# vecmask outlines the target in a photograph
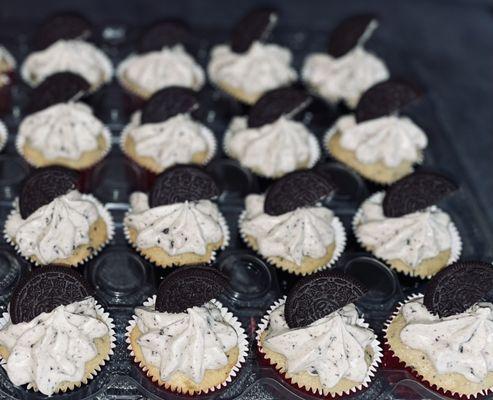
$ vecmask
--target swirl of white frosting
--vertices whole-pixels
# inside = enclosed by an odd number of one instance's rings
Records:
[[[278,177],[298,169],[308,167],[319,154],[314,154],[313,146],[318,146],[317,138],[301,123],[282,116],[274,122],[255,128],[248,128],[247,117],[237,117],[233,118],[226,133],[225,144],[229,154],[243,165],[255,171],[268,177]]]
[[[33,148],[41,152],[46,159],[66,158],[74,160],[79,159],[84,153],[98,149],[98,142],[105,128],[103,124],[94,116],[90,107],[82,103],[74,103],[70,102],[56,104],[26,117],[20,124],[18,136],[19,143],[23,146],[26,142]]]
[[[178,203],[150,208],[147,195],[140,192],[132,193],[130,198],[131,210],[124,221],[127,226],[137,231],[137,246],[141,248],[159,247],[170,255],[178,255],[186,253],[192,253],[202,255],[206,254],[208,244],[220,242],[226,235],[220,221],[222,217],[216,204],[208,200],[202,200],[195,202]]]
[[[10,379],[14,385],[33,384],[42,393],[49,396],[53,394],[57,387],[64,382],[81,382],[85,375],[85,364],[95,358],[98,353],[94,340],[109,334],[110,330],[109,326],[98,317],[94,298],[89,297],[84,300],[67,305],[61,305],[48,313],[43,313],[28,322],[13,324],[9,321],[0,331],[0,344],[8,349],[10,354],[4,367]]]
[[[423,303],[423,296],[406,303],[401,310],[403,316],[407,324],[401,331],[400,336],[403,343],[410,347],[424,352],[433,364],[439,373],[459,373],[472,382],[478,383],[482,382],[488,373],[493,371],[493,303],[477,303],[461,314],[441,318],[429,312]]]
[[[3,73],[7,73],[13,70],[16,66],[16,62],[14,58],[11,54],[5,47],[0,45],[0,74]]]
[[[425,260],[436,256],[441,252],[451,248],[451,221],[449,215],[434,206],[396,218],[389,218],[384,215],[382,204],[385,193],[379,192],[367,199],[361,206],[361,219],[355,228],[358,239],[366,246],[370,247],[377,257],[387,260],[399,259],[412,267],[416,267]]]
[[[259,42],[254,42],[246,53],[239,54],[232,51],[230,47],[226,45],[220,45],[213,48],[210,62],[208,66],[208,73],[211,80],[217,84],[224,83],[232,87],[252,95],[258,95],[275,88],[287,85],[297,79],[296,71],[290,67],[292,59],[291,52],[287,49],[274,44],[266,44]]]
[[[238,336],[234,328],[226,322],[217,306],[210,302],[202,306],[190,308],[181,313],[169,313],[155,311],[154,307],[139,307],[135,309],[137,320],[137,326],[142,333],[137,342],[141,348],[146,362],[159,368],[161,380],[169,380],[175,372],[181,372],[198,384],[202,381],[206,370],[221,369],[228,364],[227,352],[238,345]]]
[[[340,145],[344,148],[354,152],[357,159],[361,162],[367,164],[372,164],[378,162],[382,162],[389,167],[396,167],[404,161],[419,162],[422,156],[422,150],[427,147],[428,142],[426,134],[408,117],[390,116],[385,116],[370,120],[357,123],[353,115],[349,115],[341,117],[337,120],[333,129],[340,133]]]
[[[53,261],[70,257],[78,246],[88,244],[90,240],[90,226],[100,218],[99,212],[96,203],[88,198],[84,198],[76,189],[67,194],[58,197],[48,204],[41,207],[24,220],[17,210],[6,222],[6,234],[13,239],[24,257],[34,256],[43,264],[48,264]]]
[[[325,388],[332,388],[343,378],[360,383],[364,381],[368,373],[369,367],[365,359],[365,351],[376,338],[375,333],[365,326],[364,321],[358,317],[358,312],[354,304],[349,304],[305,327],[290,329],[285,321],[283,304],[271,312],[268,333],[264,342],[264,346],[269,349],[285,356],[287,361],[287,371],[291,374],[302,372],[318,375],[321,383]]]
[[[118,68],[118,76],[137,86],[149,95],[149,96],[160,89],[170,86],[181,86],[190,88],[194,90],[199,90],[204,85],[205,79],[204,71],[186,51],[181,44],[173,47],[165,47],[159,51],[154,51],[140,55],[136,54],[130,56],[122,62]]]
[[[135,151],[139,156],[150,157],[164,169],[170,166],[181,163],[185,164],[191,162],[195,154],[209,151],[209,149],[207,137],[214,137],[209,128],[198,122],[193,120],[189,114],[179,114],[163,122],[144,124],[140,123],[141,114],[139,112],[134,114],[128,133],[135,143]]]
[[[302,71],[302,77],[318,94],[332,103],[342,100],[351,108],[355,108],[362,94],[373,85],[389,78],[389,73],[385,65],[378,57],[371,53],[366,51],[363,47],[359,46],[339,58],[334,58],[328,54],[320,53],[311,54],[306,59]]]
[[[112,69],[111,62],[103,52],[90,43],[80,40],[59,40],[47,48],[30,54],[23,63],[21,72],[24,79],[32,85],[36,86],[49,76],[57,72],[69,71],[80,75],[89,82],[93,90],[97,89],[102,84],[110,81],[112,76]]]
[[[277,216],[272,216],[265,213],[264,208],[265,195],[252,194],[247,196],[245,200],[246,212],[241,228],[244,233],[255,238],[260,254],[266,257],[277,256],[301,265],[303,257],[320,258],[325,256],[328,248],[335,240],[335,233],[332,224],[334,216],[333,212],[327,208],[319,206],[299,208],[293,211]]]

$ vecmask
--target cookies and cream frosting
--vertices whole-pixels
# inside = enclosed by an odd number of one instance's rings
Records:
[[[335,233],[332,224],[334,217],[333,211],[321,206],[305,207],[277,216],[268,215],[264,211],[265,195],[250,194],[246,197],[245,202],[246,210],[241,225],[242,234],[254,237],[261,255],[268,257],[281,257],[300,266],[304,257],[310,257],[316,259],[326,257],[327,249],[335,240]]]
[[[290,66],[292,59],[291,52],[287,49],[274,44],[266,44],[259,42],[254,42],[246,53],[234,53],[228,45],[218,45],[212,50],[210,62],[208,66],[208,73],[211,80],[217,84],[223,83],[231,87],[242,91],[251,95],[258,95],[272,89],[287,85],[297,79],[297,75],[294,69]]]
[[[440,252],[450,250],[452,241],[451,230],[452,223],[448,214],[434,206],[396,218],[385,217],[382,205],[385,193],[379,192],[367,199],[361,206],[361,216],[355,227],[357,237],[364,246],[370,248],[376,256],[385,260],[401,260],[414,269],[424,261],[437,256]]]
[[[36,257],[40,264],[48,264],[58,259],[64,259],[73,255],[78,246],[90,244],[90,226],[101,218],[96,201],[82,195],[75,189],[65,195],[59,196],[49,203],[39,208],[25,219],[21,217],[18,207],[6,222],[5,232],[13,240],[23,256],[28,257]]]
[[[182,373],[197,384],[203,381],[206,370],[216,370],[225,367],[228,363],[228,357],[226,353],[238,345],[238,335],[236,331],[224,318],[219,308],[211,301],[202,306],[190,308],[180,313],[169,313],[156,311],[153,306],[135,308],[136,324],[142,334],[137,340],[147,364],[154,366],[159,369],[161,379],[165,381],[171,378],[174,373]]]
[[[131,210],[124,221],[127,228],[133,229],[137,232],[136,245],[141,248],[159,247],[169,255],[173,256],[188,253],[192,253],[205,256],[209,244],[220,242],[226,238],[227,233],[221,222],[223,218],[216,204],[209,200],[202,200],[191,202],[178,203],[150,208],[147,193],[136,192],[131,195],[130,200]]]
[[[147,53],[130,55],[127,59],[122,62],[118,68],[118,76],[122,79],[137,87],[149,96],[160,89],[171,86],[180,86],[198,90],[204,85],[205,79],[204,71],[186,51],[180,44],[173,47],[165,47],[160,50]]]
[[[421,162],[422,152],[428,144],[427,136],[412,120],[406,117],[391,115],[357,123],[353,114],[338,119],[331,131],[340,133],[339,144],[344,148],[353,152],[358,161],[365,164],[373,164],[379,162],[390,168],[398,167],[403,162]]]
[[[58,40],[46,49],[30,54],[23,63],[21,72],[24,79],[33,86],[36,86],[49,76],[55,73],[68,71],[80,75],[90,83],[92,89],[95,90],[101,85],[110,81],[112,77],[112,67],[111,62],[107,56],[100,50],[90,43],[80,40]]]
[[[31,384],[44,394],[50,396],[57,390],[58,386],[66,382],[81,382],[86,374],[85,365],[99,354],[94,339],[105,337],[110,334],[110,327],[98,315],[95,298],[89,297],[84,300],[67,305],[61,305],[48,313],[43,313],[28,322],[22,322],[14,325],[10,320],[0,329],[0,346],[5,347],[9,353],[8,359],[3,366],[11,382],[15,385]]]
[[[429,312],[423,303],[423,296],[411,300],[402,306],[401,312],[406,322],[405,326],[400,333],[400,339],[407,346],[425,353],[439,374],[456,373],[463,375],[469,382],[480,383],[485,379],[488,373],[493,372],[493,303],[477,303],[462,313],[442,318]]]
[[[94,116],[90,107],[82,103],[69,102],[56,104],[28,116],[20,123],[18,135],[18,142],[22,148],[25,144],[41,153],[46,159],[51,160],[59,158],[64,158],[77,161],[84,153],[98,149],[103,132],[105,128],[101,121]]]
[[[284,315],[284,303],[272,311],[263,346],[275,352],[283,355],[286,359],[288,375],[305,372],[319,377],[321,384],[326,388],[331,388],[337,385],[340,380],[344,378],[359,383],[363,383],[369,372],[369,365],[365,358],[365,353],[376,339],[375,335],[359,317],[358,312],[354,304],[349,304],[305,327],[290,329],[287,324]]]
[[[225,142],[226,149],[229,155],[236,159],[243,165],[262,175],[269,177],[279,177],[295,170],[303,168],[308,168],[319,158],[318,143],[315,136],[301,123],[282,116],[272,123],[249,129],[246,117],[237,117],[233,118],[226,133]]]

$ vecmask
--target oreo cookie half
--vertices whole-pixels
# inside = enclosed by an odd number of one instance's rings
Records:
[[[150,206],[155,207],[189,201],[195,201],[214,198],[220,194],[218,187],[211,175],[202,168],[194,165],[177,165],[166,170],[157,177],[150,192],[149,198]]]
[[[192,112],[199,107],[199,103],[196,94],[192,89],[176,86],[164,88],[154,93],[144,106],[142,111],[141,122],[145,124],[148,123],[156,123],[163,122],[172,117],[179,114]]]
[[[75,189],[79,176],[77,172],[69,169],[57,166],[52,166],[38,169],[27,176],[22,185],[19,197],[19,207],[21,216],[24,220],[41,207],[48,204],[56,198],[69,192],[70,190]]]
[[[14,324],[30,321],[39,315],[44,312],[50,312],[57,307],[61,305],[67,305],[82,300],[87,297],[93,295],[93,290],[80,273],[70,268],[64,266],[50,265],[31,271],[17,286],[14,290],[11,296],[9,310],[11,319]]]
[[[264,205],[264,212],[272,216],[281,215],[293,211],[300,207],[310,206],[315,204],[323,198],[333,194],[335,188],[332,183],[323,176],[313,171],[295,171],[283,177],[271,185],[267,190]]]
[[[311,103],[311,98],[305,91],[289,87],[285,87],[269,91],[262,96],[252,107],[248,116],[248,126],[251,128],[259,127],[273,122],[282,116],[293,117],[307,107]]]
[[[493,287],[493,266],[485,262],[477,261],[466,261],[464,262],[457,262],[439,272],[432,278],[427,287],[424,294],[424,304],[429,311],[441,317],[446,317],[458,314],[465,311],[474,304],[483,300],[486,295]]]
[[[158,51],[165,47],[171,47],[180,44],[186,45],[190,40],[191,37],[188,25],[184,21],[177,19],[165,19],[157,22],[153,24],[143,33],[138,42],[137,46],[139,53],[145,53],[153,51]]]
[[[418,171],[399,180],[389,187],[386,192],[383,202],[383,207],[384,215],[391,218],[400,217],[426,208],[435,204],[445,197],[458,189],[457,184],[439,173],[427,171]]]
[[[376,16],[372,14],[362,14],[349,17],[343,20],[332,32],[329,38],[328,47],[328,53],[332,56],[337,58],[344,55],[354,48],[358,44],[369,30],[370,25],[372,22],[377,20]]]
[[[182,267],[167,276],[162,282],[159,287],[155,307],[158,312],[179,313],[195,306],[200,306],[215,298],[224,291],[228,283],[226,276],[217,270],[210,267]]]
[[[303,278],[298,281],[288,293],[285,306],[285,318],[287,323],[290,328],[297,328],[307,326],[316,321],[347,305],[356,301],[365,294],[366,288],[359,282],[353,278],[339,271],[324,271]]]
[[[278,19],[277,10],[270,8],[255,9],[243,17],[234,27],[231,37],[231,49],[236,53],[243,53],[248,51],[253,42],[266,39],[276,24]]]
[[[89,92],[90,88],[90,84],[80,75],[70,72],[61,72],[50,75],[39,85],[31,91],[30,101],[27,108],[29,113],[36,112],[58,103],[63,103],[83,96]]]
[[[34,40],[34,46],[39,50],[46,48],[52,44],[59,40],[82,39],[87,40],[92,34],[93,26],[83,15],[73,12],[65,12],[63,13],[56,14],[46,19],[39,28]]]
[[[376,84],[367,90],[362,96],[355,111],[356,122],[360,122],[377,118],[397,112],[417,99],[422,96],[422,90],[415,85],[401,79],[390,79]]]

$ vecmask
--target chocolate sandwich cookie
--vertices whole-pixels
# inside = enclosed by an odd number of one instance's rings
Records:
[[[137,44],[137,48],[140,53],[145,53],[153,51],[158,51],[165,47],[172,47],[179,44],[187,45],[191,39],[191,35],[188,25],[183,20],[177,19],[166,19],[154,23],[142,34]]]
[[[277,23],[278,17],[276,10],[271,8],[255,9],[243,17],[234,27],[231,37],[231,49],[236,53],[246,53],[254,41],[261,41],[267,39],[270,33]]]
[[[337,58],[341,57],[358,45],[368,30],[372,22],[376,21],[377,17],[372,14],[362,14],[349,17],[343,20],[332,32],[329,38],[328,46],[327,50],[330,55]]]
[[[199,107],[199,103],[195,91],[188,88],[176,86],[172,86],[160,90],[154,94],[152,96],[146,103],[142,111],[141,121],[143,124],[152,123],[158,123],[163,122],[179,114],[189,113],[195,110]]]

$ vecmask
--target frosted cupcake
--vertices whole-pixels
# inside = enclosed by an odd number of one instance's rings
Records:
[[[0,152],[4,148],[7,142],[8,136],[8,132],[7,128],[4,123],[0,120]]]
[[[357,15],[343,20],[334,30],[330,36],[327,53],[318,53],[310,54],[305,60],[302,72],[302,79],[311,90],[330,103],[335,104],[342,100],[350,108],[354,109],[358,103],[362,94],[373,85],[389,78],[389,73],[383,61],[363,47],[379,24],[373,15]]]
[[[310,98],[302,91],[291,88],[280,88],[269,92],[262,96],[251,109],[248,116],[234,117],[231,122],[225,134],[223,144],[225,153],[230,157],[239,161],[242,165],[260,176],[270,178],[278,178],[290,172],[313,167],[320,157],[319,145],[316,136],[302,123],[292,118],[309,104]]]
[[[386,261],[392,268],[407,275],[428,278],[446,266],[457,260],[460,256],[462,244],[459,234],[449,214],[435,206],[437,202],[458,188],[455,184],[439,174],[428,172],[417,172],[393,184],[386,192],[375,193],[363,202],[353,221],[353,227],[356,238],[365,249],[371,252],[377,257]]]
[[[0,45],[0,112],[7,112],[11,107],[11,90],[12,82],[16,65],[16,61],[10,53],[6,48]]]
[[[190,395],[197,395],[212,392],[225,386],[235,377],[246,357],[248,346],[245,333],[238,320],[215,299],[227,286],[227,278],[214,269],[205,267],[187,267],[175,271],[165,278],[158,289],[158,294],[135,309],[135,314],[127,329],[127,342],[133,358],[152,381],[170,391]]]
[[[219,191],[212,177],[199,167],[188,165],[177,165],[165,171],[157,177],[149,193],[136,192],[131,195],[130,200],[131,208],[125,218],[124,223],[125,234],[129,242],[143,256],[157,265],[162,267],[181,266],[212,262],[217,251],[226,247],[229,241],[229,231],[225,220],[218,207],[211,199],[218,197]]]
[[[26,179],[22,185],[19,198],[15,200],[13,209],[6,220],[4,232],[6,240],[13,245],[20,254],[30,261],[38,265],[57,264],[68,266],[78,266],[94,256],[109,242],[113,234],[113,222],[109,213],[93,196],[82,194],[76,189],[77,174],[72,171],[59,167],[47,167],[35,171]]]
[[[16,62],[13,56],[12,55],[4,46],[0,45],[0,76],[3,75],[11,75],[13,74],[16,67]]]
[[[60,266],[48,266],[29,273],[13,291],[8,310],[0,320],[0,358],[9,380],[16,386],[27,385],[27,389],[32,389],[48,396],[73,390],[89,382],[100,370],[113,353],[115,338],[113,321],[93,297],[93,291],[79,273]]]
[[[245,200],[245,210],[240,217],[239,228],[244,241],[253,249],[275,266],[292,273],[300,275],[305,275],[330,266],[338,259],[345,247],[346,237],[342,223],[331,210],[322,206],[320,202],[323,198],[331,195],[335,189],[323,177],[312,171],[302,171],[289,174],[272,184],[265,194],[260,195],[254,194],[248,195]]]
[[[198,108],[199,104],[194,92],[190,89],[179,87],[169,87],[159,91],[152,96],[141,111],[134,113],[131,120],[122,133],[120,142],[122,151],[130,158],[141,166],[155,173],[159,173],[176,164],[192,164],[205,165],[214,155],[217,147],[214,135],[210,129],[194,118],[192,112]]]
[[[267,91],[280,87],[288,85],[297,79],[297,74],[291,66],[292,58],[291,52],[287,49],[274,44],[263,43],[277,22],[277,13],[271,9],[259,9],[251,12],[242,18],[234,28],[229,44],[216,45],[212,50],[208,70],[209,79],[222,90],[242,102],[249,104],[253,104]]]
[[[296,387],[312,393],[335,398],[359,391],[368,386],[374,376],[382,355],[377,337],[360,315],[354,304],[365,292],[361,284],[350,277],[335,271],[325,271],[299,280],[286,297],[275,303],[259,325],[257,336],[259,351],[265,361],[278,371],[285,380]]]

